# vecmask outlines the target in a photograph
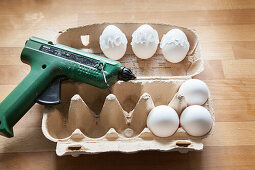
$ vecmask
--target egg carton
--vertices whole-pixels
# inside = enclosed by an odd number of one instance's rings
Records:
[[[112,24],[120,28],[126,35],[129,43],[127,47],[127,51],[123,58],[119,60],[125,67],[129,67],[136,75],[138,79],[127,82],[119,81],[111,87],[111,93],[107,90],[99,89],[83,83],[75,82],[70,80],[62,82],[62,104],[57,106],[45,106],[42,123],[42,130],[45,137],[52,141],[57,143],[56,152],[58,156],[67,155],[77,156],[81,154],[107,152],[113,151],[126,152],[134,152],[142,150],[177,151],[184,153],[194,150],[203,150],[203,145],[202,140],[212,134],[214,127],[214,122],[210,132],[202,137],[195,137],[188,135],[182,127],[179,127],[175,134],[169,137],[163,138],[155,136],[146,126],[147,117],[149,113],[155,106],[162,105],[168,105],[175,109],[179,115],[187,106],[185,98],[177,92],[182,83],[203,71],[204,65],[199,43],[198,36],[193,30],[166,24],[148,24],[158,31],[160,40],[163,35],[171,29],[178,28],[185,32],[190,43],[190,49],[186,57],[182,62],[175,64],[167,62],[164,58],[159,48],[152,58],[146,60],[142,60],[138,58],[133,54],[130,43],[132,33],[143,23],[102,23],[73,28],[68,29],[59,33],[56,42],[103,56],[104,56],[99,46],[99,38],[104,28],[108,25]],[[208,109],[214,121],[214,116],[210,93],[209,99],[203,106]]]

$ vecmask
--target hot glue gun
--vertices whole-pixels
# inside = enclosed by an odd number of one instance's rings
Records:
[[[0,134],[6,137],[13,137],[13,127],[36,102],[40,104],[49,105],[59,104],[61,102],[60,97],[61,80],[64,78],[86,83],[99,88],[104,89],[109,87],[119,80],[127,81],[135,79],[135,76],[130,69],[123,67],[120,62],[109,59],[59,44],[54,44],[50,41],[45,40],[35,37],[31,37],[26,43],[21,54],[21,61],[31,66],[31,71],[24,79],[0,104]]]

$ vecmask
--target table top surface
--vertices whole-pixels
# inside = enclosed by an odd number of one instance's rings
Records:
[[[75,1],[61,0],[50,1],[24,0],[20,1],[16,0],[0,0],[0,102],[4,99],[29,72],[30,67],[20,62],[20,53],[25,42],[30,36],[37,36],[45,39],[54,40],[57,32],[66,28],[101,22],[137,22],[164,23],[178,25],[195,29],[201,37],[202,53],[205,59],[205,71],[195,77],[206,82],[210,88],[213,100],[216,119],[215,133],[205,140],[204,152],[190,152],[186,154],[181,154],[177,152],[168,152],[146,151],[131,154],[115,153],[107,153],[92,155],[82,155],[76,158],[71,156],[59,157],[52,151],[45,151],[43,147],[38,151],[40,144],[55,149],[55,144],[42,137],[41,122],[42,115],[35,114],[37,107],[33,107],[29,112],[14,128],[21,129],[25,127],[27,131],[19,132],[26,134],[24,139],[19,139],[23,142],[13,142],[7,147],[0,149],[0,169],[77,169],[81,168],[96,169],[175,169],[255,169],[255,72],[253,68],[255,64],[255,0],[201,0],[185,1],[175,0],[171,1],[165,0],[158,1],[150,0],[135,0],[121,1],[109,0],[103,1],[97,0],[91,1],[73,0]],[[8,141],[0,137],[0,142]],[[25,148],[30,148],[24,153]],[[17,132],[17,138],[21,138]]]

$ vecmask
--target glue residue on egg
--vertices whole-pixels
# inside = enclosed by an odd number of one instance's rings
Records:
[[[180,123],[183,128],[189,135],[194,136],[201,136],[205,135],[211,130],[213,122],[212,118],[208,110],[205,108],[199,105],[194,105],[186,108],[182,113],[180,119]]]
[[[161,50],[162,48],[162,52],[166,60],[172,63],[177,63],[182,61],[186,56],[189,50],[190,45],[186,35],[185,34],[182,30],[178,29],[172,29],[164,35],[162,39],[160,45]]]
[[[185,100],[186,101],[188,105],[203,105],[208,99],[209,93],[209,89],[207,85],[202,81],[198,79],[191,79],[184,82],[179,89],[179,93],[184,96]]]
[[[160,105],[152,109],[147,118],[147,127],[151,130],[153,134],[159,137],[168,137],[174,134],[178,128],[179,126],[179,118],[177,112],[172,108],[168,106],[164,105]]]
[[[139,58],[143,59],[147,59],[153,56],[155,53],[157,49],[159,42],[158,32],[149,25],[147,24],[143,24],[145,25],[141,25],[137,30],[133,32],[132,36],[132,40],[131,45],[132,45],[132,49],[135,55]]]
[[[101,49],[105,56],[109,58],[114,60],[118,60],[122,58],[124,55],[126,51],[127,45],[127,39],[124,33],[117,27],[113,25],[108,25],[104,30],[101,35],[99,40],[100,46]]]

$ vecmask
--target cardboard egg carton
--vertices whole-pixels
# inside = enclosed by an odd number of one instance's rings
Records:
[[[168,105],[174,108],[179,115],[187,106],[185,98],[177,92],[182,83],[203,71],[204,63],[200,52],[200,46],[197,34],[192,30],[186,28],[163,24],[150,24],[153,28],[157,30],[160,38],[172,28],[178,28],[184,31],[190,43],[190,49],[186,57],[182,62],[175,64],[167,62],[164,58],[159,48],[152,58],[146,60],[142,60],[138,58],[133,54],[130,43],[132,33],[142,24],[134,23],[102,23],[73,28],[61,31],[55,42],[104,56],[99,46],[99,37],[106,26],[112,24],[118,27],[124,32],[127,37],[128,41],[127,51],[124,57],[119,61],[126,67],[130,67],[138,78],[129,82],[125,82],[119,81],[111,87],[111,93],[107,90],[99,89],[83,83],[68,81],[62,82],[62,105],[45,107],[42,123],[42,130],[45,137],[52,141],[57,142],[56,152],[58,156],[67,155],[79,156],[78,154],[107,152],[111,151],[132,152],[143,150],[178,151],[184,153],[193,150],[202,150],[203,146],[202,139],[213,133],[214,125],[209,133],[201,137],[195,137],[188,135],[182,127],[179,127],[175,134],[166,138],[161,138],[154,135],[146,126],[147,117],[149,113],[155,106],[162,105]],[[210,94],[209,99],[204,105],[209,111],[214,121],[214,116]]]

